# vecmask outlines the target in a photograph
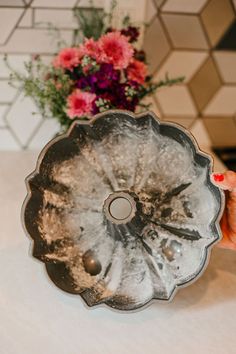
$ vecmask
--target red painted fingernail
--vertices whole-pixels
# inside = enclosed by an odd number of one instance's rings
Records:
[[[213,177],[216,182],[222,182],[224,179],[224,175],[222,174],[213,174]]]

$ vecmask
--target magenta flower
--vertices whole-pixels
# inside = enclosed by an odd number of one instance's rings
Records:
[[[60,51],[58,55],[54,58],[53,62],[53,66],[56,68],[61,68],[71,70],[75,67],[80,63],[81,55],[81,53],[79,49],[77,48],[71,47],[73,48],[65,48]]]
[[[126,69],[129,64],[134,52],[132,45],[128,42],[128,38],[123,35],[118,31],[110,32],[102,36],[98,41],[100,46],[102,50],[102,54],[100,60],[103,62],[109,63],[113,65],[115,69]]]
[[[120,76],[120,72],[114,69],[113,65],[104,63],[102,63],[99,71],[95,73],[95,75],[97,79],[97,84],[98,88],[103,89],[110,88],[108,87],[112,86],[113,82],[119,82]]]
[[[77,89],[69,95],[67,99],[67,103],[68,107],[67,114],[72,120],[76,117],[81,117],[86,115],[90,115],[92,112],[93,107],[93,103],[96,98],[96,95],[92,93],[86,92],[84,92],[78,89]]]

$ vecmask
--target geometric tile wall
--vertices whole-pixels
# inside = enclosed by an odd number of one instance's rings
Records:
[[[153,0],[151,6],[153,15],[150,19],[144,40],[144,48],[148,51],[152,72],[157,79],[161,79],[168,72],[170,76],[185,75],[185,82],[177,86],[160,91],[155,95],[154,99],[159,111],[159,115],[163,119],[175,121],[189,128],[200,123],[206,130],[211,140],[211,144],[216,147],[236,146],[236,25],[236,1],[226,0]],[[229,42],[228,33],[233,33],[233,46]]]
[[[236,0],[136,0],[146,2],[146,13],[144,14],[147,24],[143,40],[143,46],[147,53],[150,69],[156,80],[163,79],[167,72],[170,76],[185,76],[184,83],[158,91],[150,100],[153,104],[152,108],[161,119],[174,121],[196,131],[203,127],[213,146],[236,146],[236,51],[227,48],[227,34],[233,32],[236,25]],[[73,6],[89,7],[89,0],[0,0],[0,150],[25,149],[39,149],[58,131],[59,127],[56,120],[43,118],[39,115],[33,101],[25,97],[19,88],[15,89],[8,85],[9,72],[3,61],[4,52],[8,54],[11,65],[18,70],[24,70],[24,61],[29,59],[31,55],[40,53],[45,60],[50,60],[56,49],[56,45],[47,29],[47,22],[59,27],[63,39],[69,43],[72,35],[72,30],[76,26],[72,13]],[[107,0],[97,0],[93,2],[97,8],[102,8]],[[225,50],[221,48],[223,42]]]

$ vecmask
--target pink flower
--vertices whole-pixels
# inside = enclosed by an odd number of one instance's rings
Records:
[[[85,40],[84,44],[81,45],[79,49],[81,53],[83,56],[86,55],[91,57],[99,61],[100,61],[102,54],[101,46],[100,46],[99,42],[94,41],[94,39],[92,38]]]
[[[140,84],[144,84],[146,76],[147,76],[147,66],[142,62],[138,60],[134,59],[133,59],[127,69],[127,75],[129,80],[134,81]]]
[[[96,95],[88,92],[84,92],[78,89],[76,89],[72,94],[68,96],[67,100],[68,108],[67,113],[70,118],[73,119],[76,117],[80,117],[82,116],[91,114],[92,110],[92,104],[96,97]]]
[[[69,69],[70,70],[77,66],[78,66],[79,62],[80,62],[81,54],[78,48],[63,48],[59,53],[54,59],[53,62],[54,67],[57,68]]]
[[[115,32],[110,32],[102,36],[98,41],[103,53],[103,57],[101,58],[103,62],[113,64],[115,69],[126,69],[133,55],[134,51],[132,45],[128,42],[128,38],[123,35],[118,31],[113,31]]]

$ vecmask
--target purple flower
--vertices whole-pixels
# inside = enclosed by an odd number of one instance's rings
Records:
[[[120,78],[120,73],[116,70],[114,68],[112,64],[107,64],[105,63],[101,65],[100,70],[95,73],[97,80],[97,86],[101,89],[105,89],[109,87],[114,83],[112,82],[118,82]]]
[[[99,113],[99,108],[96,104],[96,102],[95,100],[92,104],[92,114],[94,115],[98,113]]]
[[[125,109],[133,111],[135,111],[135,109],[137,105],[139,100],[136,94],[133,97],[127,96],[127,85],[125,84],[119,84],[117,85],[113,85],[112,89],[113,89],[112,93],[113,98],[112,102],[113,106],[119,109]]]
[[[135,92],[139,86],[136,82],[129,82],[128,86],[126,82],[120,82],[121,74],[119,70],[115,70],[112,64],[104,63],[100,65],[99,70],[86,76],[81,76],[77,81],[77,86],[79,89],[88,91],[92,93],[96,94],[96,99],[92,105],[92,114],[95,114],[106,109],[114,107],[120,109],[125,109],[129,110],[134,111],[138,103],[139,99]]]
[[[137,28],[133,26],[130,26],[126,28],[121,30],[121,34],[124,35],[129,38],[129,42],[132,43],[136,41],[137,41],[137,40],[139,36],[139,32],[138,28]]]
[[[84,89],[89,86],[88,78],[86,77],[80,77],[77,82],[77,88],[82,89]]]
[[[97,79],[95,75],[93,74],[94,75],[84,76],[80,77],[77,82],[77,88],[82,89],[82,90],[88,88],[90,92],[95,93],[96,91],[96,87]]]
[[[98,91],[103,90],[102,91],[111,87],[114,83],[118,83],[120,79],[120,72],[114,69],[113,65],[104,63],[105,64],[101,64],[100,69],[97,71],[87,76],[81,76],[77,81],[77,86],[78,88],[83,90],[84,89],[89,88],[89,91],[94,93]]]
[[[100,97],[102,100],[106,100],[107,104],[109,104],[109,108],[116,107],[114,108],[120,109],[124,109],[132,111],[135,111],[135,109],[139,101],[138,96],[136,95],[132,96],[134,97],[127,96],[127,85],[122,83],[122,84],[118,82],[113,82],[110,88],[102,93],[101,94],[97,94],[97,97],[96,102]],[[100,112],[100,107],[97,106],[95,102],[93,104],[93,114]]]
[[[146,62],[146,55],[144,51],[143,50],[139,50],[135,49],[134,55],[135,59],[140,60],[138,61]]]

